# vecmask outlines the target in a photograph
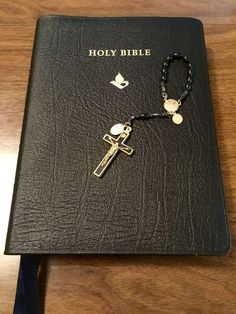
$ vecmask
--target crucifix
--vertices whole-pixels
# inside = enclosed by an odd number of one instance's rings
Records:
[[[114,138],[108,134],[105,134],[103,138],[105,141],[112,145],[111,147],[96,169],[95,168],[94,174],[99,177],[103,176],[102,175],[108,167],[111,162],[119,151],[121,151],[127,154],[127,155],[131,155],[133,153],[133,149],[125,144],[124,143],[127,139],[129,136],[132,129],[130,126],[124,126],[118,138]]]

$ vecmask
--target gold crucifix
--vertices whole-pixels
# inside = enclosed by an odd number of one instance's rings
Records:
[[[125,144],[124,143],[127,139],[129,136],[132,129],[130,126],[125,126],[125,127],[117,139],[114,138],[108,134],[105,134],[103,138],[105,141],[112,145],[103,159],[93,173],[100,178],[107,168],[118,152],[120,150],[128,155],[130,155],[133,153],[133,149]]]

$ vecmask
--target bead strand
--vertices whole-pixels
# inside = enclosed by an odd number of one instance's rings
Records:
[[[131,116],[127,123],[127,124],[132,125],[132,122],[135,120],[141,120],[141,119],[145,120],[156,117],[163,118],[167,118],[168,116],[168,114],[166,113],[143,113],[137,116]]]
[[[168,97],[168,96],[166,88],[166,84],[168,77],[168,69],[170,65],[170,63],[174,61],[175,60],[183,60],[188,66],[188,74],[187,81],[185,85],[185,89],[178,99],[178,103],[185,99],[192,87],[193,77],[193,66],[188,57],[184,55],[180,54],[176,52],[175,54],[169,55],[163,63],[162,69],[161,72],[161,85],[162,95],[165,101]]]

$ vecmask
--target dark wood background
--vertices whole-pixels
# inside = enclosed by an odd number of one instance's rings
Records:
[[[236,257],[234,243],[236,236],[236,140],[236,16],[236,0],[230,0],[172,0],[168,1],[146,0],[127,1],[123,0],[112,1],[76,0],[59,1],[1,0],[0,5],[0,169],[0,246],[3,253],[9,213],[25,100],[35,25],[38,15],[58,14],[96,16],[189,16],[199,18],[204,23],[209,65],[209,69],[215,113],[217,133],[225,192],[233,240],[232,253],[226,257],[145,257],[141,256],[113,257],[51,257],[44,260],[41,278],[41,293],[45,295],[45,314],[58,313],[104,314],[113,313],[121,314],[160,313],[236,313]],[[0,313],[7,314],[12,312],[19,260],[18,256],[5,256],[0,256]]]

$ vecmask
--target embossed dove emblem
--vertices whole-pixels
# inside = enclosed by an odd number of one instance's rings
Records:
[[[129,81],[125,80],[123,76],[122,76],[119,72],[115,78],[116,79],[112,81],[109,83],[119,88],[120,89],[122,89],[128,86],[129,85]]]

